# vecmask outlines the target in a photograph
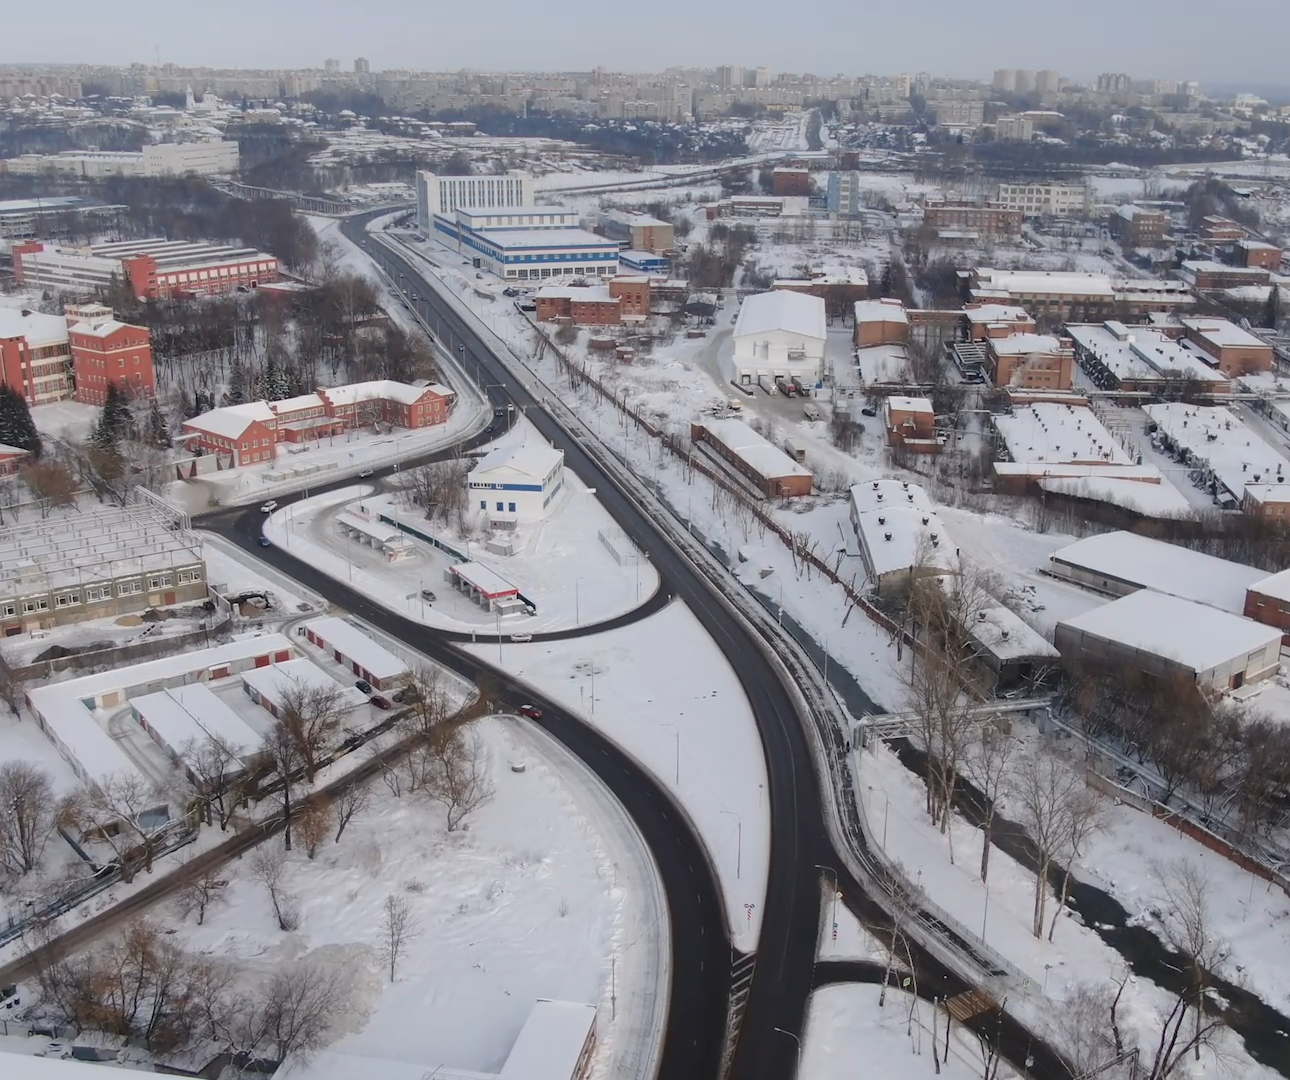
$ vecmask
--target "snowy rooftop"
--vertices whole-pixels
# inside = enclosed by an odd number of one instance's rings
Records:
[[[1058,658],[1060,654],[1050,642],[1026,623],[1014,612],[1002,605],[995,605],[979,611],[977,620],[967,627],[969,635],[976,643],[1002,661],[1036,657]]]
[[[236,439],[254,422],[272,422],[276,415],[265,401],[255,401],[213,409],[184,421],[184,427],[189,428],[221,438]]]
[[[742,421],[729,419],[711,419],[705,418],[701,426],[717,441],[739,457],[763,478],[812,475],[807,469]]]
[[[734,338],[782,331],[823,341],[827,336],[825,303],[822,298],[789,290],[776,290],[747,296],[740,308],[734,330]]]
[[[855,302],[855,322],[886,322],[907,323],[908,319],[903,305],[899,300],[883,299],[873,299]]]
[[[271,410],[278,415],[285,413],[299,411],[312,408],[323,408],[324,404],[323,399],[316,393],[311,393],[267,403]]]
[[[1275,574],[1262,578],[1250,585],[1250,590],[1279,601],[1290,602],[1290,568]]]
[[[478,233],[487,243],[503,249],[513,249],[583,247],[593,247],[613,250],[616,254],[619,249],[616,242],[581,228],[562,228],[540,229],[484,229]]]
[[[987,303],[965,308],[964,314],[970,324],[975,325],[1027,321],[1031,319],[1029,313],[1021,306],[1007,304]]]
[[[1246,485],[1279,482],[1290,477],[1290,463],[1284,455],[1267,443],[1234,412],[1226,407],[1186,405],[1180,402],[1145,405],[1144,411],[1174,443],[1189,451],[1193,461],[1206,465],[1224,487],[1238,500],[1243,496]]]
[[[1142,482],[1117,470],[1113,472],[1097,467],[1075,466],[1055,466],[1050,476],[1047,472],[1039,482],[1041,488],[1048,492],[1109,503],[1127,508],[1145,516],[1156,518],[1188,518],[1195,515],[1190,501],[1171,483],[1163,479],[1156,483]],[[1159,478],[1159,471],[1153,466],[1143,466],[1153,474]],[[1086,474],[1071,470],[1089,469]],[[1002,473],[1002,466],[996,466],[996,471]]]
[[[1220,318],[1192,317],[1184,317],[1180,320],[1184,326],[1220,347],[1261,348],[1270,348],[1268,343],[1228,320]]]
[[[130,703],[136,712],[173,752],[182,753],[189,746],[197,746],[215,737],[242,754],[253,752],[263,743],[260,735],[202,682],[178,686],[132,699]]]
[[[72,333],[85,336],[106,338],[128,325],[113,318],[94,320],[84,320],[77,322],[69,328]]]
[[[589,1004],[539,999],[530,1012],[496,1080],[568,1080],[575,1076],[582,1053],[595,1028],[596,1008]]]
[[[518,593],[518,587],[488,567],[479,562],[466,562],[453,565],[450,569],[453,574],[474,587],[478,591],[485,596],[492,598]]]
[[[1004,441],[1011,461],[1025,463],[1107,463],[1127,466],[1132,463],[1126,452],[1091,410],[1086,407],[1054,402],[1039,402],[1016,409],[1011,415],[995,415],[992,421]]]
[[[856,361],[860,379],[864,384],[883,383],[906,383],[911,382],[907,352],[902,344],[872,346],[861,348],[856,351]]]
[[[51,315],[24,309],[0,307],[0,339],[25,337],[29,346],[34,347],[55,344],[66,344],[68,340],[67,322],[64,316]]]
[[[1061,350],[1061,344],[1058,338],[1052,335],[1028,333],[1020,333],[1002,338],[994,338],[989,341],[989,347],[999,355],[1057,354]]]
[[[540,441],[494,448],[471,469],[468,479],[470,483],[482,482],[487,474],[500,470],[507,470],[526,476],[543,480],[563,462],[563,452]]]
[[[1053,553],[1050,561],[1130,585],[1176,596],[1232,612],[1243,611],[1246,588],[1267,575],[1264,571],[1126,531],[1117,531],[1084,538]]]
[[[1067,296],[1085,295],[1111,297],[1115,291],[1108,275],[1062,271],[1011,271],[988,268],[977,268],[975,272],[979,288],[992,292],[1001,291],[1011,295],[1030,295],[1053,294]]]
[[[419,401],[426,392],[430,391],[444,397],[451,397],[455,395],[451,389],[439,384],[416,385],[389,380],[375,380],[327,388],[320,388],[318,393],[336,408],[368,400],[388,400],[407,405]]]
[[[610,297],[608,285],[544,285],[534,295],[536,299],[566,299],[579,302],[606,303],[618,303],[617,298]]]
[[[1215,370],[1177,341],[1154,329],[1139,327],[1129,328],[1117,321],[1101,324],[1068,324],[1066,330],[1079,345],[1090,352],[1120,381],[1156,379],[1174,373],[1206,382],[1226,382],[1226,377]]]
[[[871,510],[898,505],[906,505],[930,510],[932,505],[923,488],[916,484],[890,479],[880,479],[853,485],[850,490],[850,499],[854,513],[861,513]]]
[[[887,410],[925,413],[932,414],[934,410],[931,401],[924,397],[913,397],[898,395],[892,395],[885,399]]]
[[[873,574],[877,577],[910,569],[921,560],[927,565],[953,571],[956,564],[955,551],[944,524],[933,511],[925,507],[895,505],[858,513],[853,521],[869,555]]]
[[[1172,660],[1199,674],[1244,654],[1260,651],[1280,640],[1281,630],[1206,605],[1151,590],[1144,589],[1071,618],[1061,620],[1059,625],[1082,631],[1098,638]]]
[[[381,680],[397,678],[408,670],[406,663],[352,624],[339,617],[329,616],[308,621],[303,626],[327,645]]]
[[[353,685],[345,686],[311,661],[304,658],[297,658],[247,670],[241,673],[243,683],[255,690],[259,695],[281,708],[284,696],[293,691],[303,689],[325,689],[336,688],[339,692],[341,701],[346,707],[353,708],[366,703],[367,697]]]

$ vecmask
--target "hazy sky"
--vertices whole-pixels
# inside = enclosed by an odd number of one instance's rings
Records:
[[[1102,71],[1124,71],[1134,76],[1273,84],[1290,82],[1290,1],[1246,0],[1233,6],[1192,0],[1081,0],[1075,4],[1012,0],[976,3],[959,0],[785,2],[781,0],[657,0],[642,4],[544,4],[528,0],[495,0],[478,4],[437,0],[188,0],[131,0],[125,5],[93,0],[14,1],[0,21],[0,62],[67,62],[121,64],[160,59],[187,66],[320,67],[324,57],[337,57],[348,70],[355,56],[367,56],[373,69],[585,70],[600,64],[614,70],[655,71],[673,65],[739,64],[815,74],[918,71],[987,78],[995,67],[1049,68],[1083,79]]]

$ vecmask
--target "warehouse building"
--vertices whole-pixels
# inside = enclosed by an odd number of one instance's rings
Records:
[[[853,339],[856,347],[862,348],[870,346],[907,343],[909,335],[909,320],[902,302],[894,298],[860,300],[854,304],[854,328]]]
[[[472,214],[457,211],[454,217],[436,216],[431,226],[436,239],[471,259],[474,265],[502,278],[514,281],[533,281],[568,275],[608,276],[617,272],[620,248],[617,242],[579,228],[576,223],[557,226],[544,225],[529,227],[474,227]],[[537,208],[548,212],[553,208]]]
[[[35,199],[0,200],[0,239],[22,239],[42,235],[62,235],[74,230],[95,232],[113,227],[128,208],[123,205],[96,205],[76,196],[46,196]]]
[[[601,216],[600,229],[605,236],[619,243],[624,249],[645,252],[656,255],[672,250],[675,245],[673,224],[648,214],[611,209]]]
[[[18,521],[0,527],[0,634],[10,636],[78,622],[204,599],[208,591],[201,541],[182,520],[147,502],[123,507],[88,502],[76,514],[63,516],[54,528],[49,521]]]
[[[564,485],[564,452],[538,442],[496,448],[479,461],[469,473],[466,480],[469,503],[495,527],[509,527],[541,520],[547,515]]]
[[[893,480],[880,480],[854,485],[850,491],[850,518],[859,547],[867,582],[879,596],[887,596],[908,588],[915,578],[940,577],[957,572],[958,558],[946,529],[932,508],[932,504],[920,486]]]
[[[348,713],[369,703],[367,696],[355,686],[343,684],[308,659],[298,657],[256,666],[242,672],[240,676],[245,694],[277,719],[281,719],[292,695],[306,690],[333,692],[342,708]]]
[[[1282,635],[1280,630],[1201,603],[1144,588],[1078,616],[1058,622],[1054,641],[1065,663],[1111,663],[1161,677],[1180,676],[1192,681],[1204,690],[1223,691],[1268,678],[1278,670]]]
[[[379,690],[391,688],[404,680],[408,673],[408,664],[343,618],[331,616],[309,620],[299,630],[312,645],[330,654],[333,659]]]
[[[35,241],[13,245],[14,277],[24,287],[78,293],[90,292],[127,282],[139,300],[203,297],[250,290],[261,284],[277,281],[281,274],[276,256],[251,248],[214,243],[158,239],[108,242],[76,248],[61,248]]]
[[[1159,330],[1141,326],[1130,327],[1119,321],[1111,320],[1100,324],[1066,324],[1065,331],[1074,343],[1075,356],[1080,366],[1100,389],[1134,392],[1154,392],[1171,383],[1191,382],[1199,392],[1227,394],[1231,389],[1226,374],[1216,370],[1210,357],[1195,346],[1172,338]]]
[[[191,780],[197,780],[189,765],[192,755],[212,740],[217,740],[231,750],[243,769],[250,768],[260,759],[263,740],[260,734],[213,692],[204,681],[172,687],[129,700],[131,714],[177,767],[183,769]]]
[[[735,382],[750,386],[762,379],[785,380],[797,378],[813,385],[820,380],[827,336],[825,301],[818,297],[787,290],[749,295],[741,305],[733,332],[734,351],[733,362]]]
[[[1001,691],[1020,685],[1033,685],[1043,680],[1061,658],[1057,649],[1009,608],[995,604],[976,612],[976,618],[965,628],[974,658],[989,674],[994,690]]]
[[[691,441],[696,445],[703,444],[767,498],[810,495],[813,479],[810,471],[746,424],[737,420],[710,419],[691,425]]]
[[[1126,531],[1117,531],[1088,537],[1056,551],[1050,558],[1049,572],[1054,576],[1092,590],[1113,596],[1123,596],[1146,588],[1235,613],[1241,613],[1245,608],[1247,589],[1267,576],[1264,571]]]

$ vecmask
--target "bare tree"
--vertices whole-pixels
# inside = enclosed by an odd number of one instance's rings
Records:
[[[180,755],[186,766],[185,771],[194,793],[200,801],[205,813],[207,824],[211,824],[212,814],[217,819],[221,831],[226,831],[240,797],[240,783],[246,773],[241,758],[244,749],[234,746],[220,736],[211,736],[201,743],[193,742],[183,748]]]
[[[336,797],[332,805],[332,817],[336,827],[334,842],[339,843],[345,829],[354,817],[367,811],[372,803],[371,789],[364,783],[353,782],[346,786]]]
[[[1205,1004],[1212,973],[1227,950],[1215,931],[1209,906],[1209,883],[1203,871],[1194,862],[1180,859],[1155,869],[1163,895],[1163,929],[1167,943],[1186,960],[1181,984],[1156,1040],[1147,1080],[1166,1080],[1180,1072],[1183,1061],[1190,1054],[1199,1062],[1203,1048],[1212,1049],[1224,1023],[1219,1012],[1206,1013]]]
[[[332,807],[329,803],[318,799],[310,799],[303,804],[297,814],[297,827],[299,835],[305,846],[307,857],[312,861],[316,856],[318,847],[330,832],[333,821]]]
[[[294,899],[286,890],[283,882],[286,866],[286,850],[270,843],[264,843],[257,848],[249,863],[251,872],[265,887],[268,892],[275,918],[281,930],[288,931],[296,929],[298,922],[298,913]]]
[[[406,898],[390,893],[383,903],[380,924],[380,952],[389,969],[390,982],[395,980],[397,963],[404,953],[408,945],[420,932],[420,926]]]
[[[227,881],[219,877],[218,867],[207,866],[189,873],[183,880],[178,891],[177,906],[181,916],[196,915],[197,925],[202,926],[208,909],[227,903],[226,887]]]
[[[0,866],[14,874],[25,875],[38,867],[47,842],[56,822],[57,804],[48,776],[36,766],[24,761],[12,761],[0,765]]]
[[[1127,979],[1127,974],[1114,985],[1101,982],[1081,982],[1072,987],[1059,1008],[1051,1011],[1050,1019],[1054,1044],[1067,1058],[1075,1075],[1104,1077],[1108,1080],[1126,1080],[1130,1075],[1130,1064],[1124,1060],[1124,1045],[1117,1018],[1119,1001]]]
[[[0,702],[6,706],[15,718],[21,719],[21,708],[25,699],[25,681],[17,676],[14,672],[6,657],[0,651]]]
[[[1043,935],[1048,894],[1048,875],[1053,863],[1065,850],[1068,843],[1071,807],[1083,796],[1084,779],[1048,750],[1039,750],[1031,755],[1016,776],[1012,792],[1022,823],[1026,828],[1036,849],[1036,874],[1032,932],[1037,939]]]
[[[1058,854],[1062,865],[1063,879],[1058,906],[1049,925],[1048,940],[1052,941],[1058,919],[1064,912],[1068,903],[1072,864],[1080,855],[1087,839],[1101,824],[1103,808],[1102,799],[1086,784],[1082,784],[1079,789],[1071,793],[1064,809],[1064,834],[1061,838],[1062,847]]]
[[[265,744],[265,748],[278,775],[273,793],[278,803],[284,823],[284,847],[289,852],[292,847],[292,822],[296,809],[295,788],[304,765],[303,754],[295,732],[280,718],[271,729]]]
[[[443,734],[428,751],[429,767],[425,791],[428,797],[444,806],[448,831],[455,831],[469,815],[492,800],[494,789],[487,769],[487,755],[478,732],[459,729]]]
[[[63,814],[83,832],[105,842],[113,849],[124,881],[131,882],[139,862],[145,871],[151,872],[158,832],[145,823],[145,814],[159,805],[162,795],[139,773],[116,773],[84,786],[65,803]]]
[[[239,1026],[236,1041],[245,1053],[268,1057],[280,1062],[291,1056],[303,1062],[324,1043],[328,1032],[344,1006],[348,989],[348,980],[343,971],[335,966],[312,962],[301,962],[275,971],[263,984]]]
[[[342,687],[337,683],[322,685],[294,685],[282,693],[280,725],[296,744],[307,782],[312,784],[317,770],[320,757],[334,745],[336,735],[348,711]]]
[[[992,828],[998,805],[1006,790],[1011,763],[1016,745],[1002,718],[995,717],[980,727],[964,761],[963,772],[981,794],[983,800],[982,813],[982,848],[979,873],[982,881],[987,882],[992,838]]]
[[[51,459],[42,459],[23,468],[19,474],[39,508],[42,520],[48,518],[54,508],[74,505],[78,487],[76,477],[63,463]]]

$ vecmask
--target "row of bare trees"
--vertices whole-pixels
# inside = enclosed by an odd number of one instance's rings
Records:
[[[202,1042],[223,1047],[242,1063],[258,1060],[279,1062],[292,1055],[304,1057],[321,1045],[349,995],[349,974],[341,967],[307,960],[282,964],[259,979],[242,980],[233,966],[213,956],[186,952],[155,923],[140,919],[98,947],[69,957],[50,961],[47,946],[36,949],[42,1012],[57,1022],[130,1039],[156,1053],[175,1052]]]

